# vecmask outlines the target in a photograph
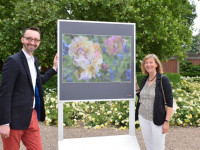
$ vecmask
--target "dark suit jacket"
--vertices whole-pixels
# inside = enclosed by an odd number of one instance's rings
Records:
[[[13,55],[8,57],[5,62],[3,67],[2,74],[0,93],[0,125],[6,124],[9,123],[11,128],[11,129],[15,129],[22,130],[27,129],[30,123],[33,109],[34,91],[33,87],[30,73],[28,65],[27,60],[22,50],[21,51]],[[52,68],[45,73],[45,74],[41,76],[38,67],[39,67],[39,63],[37,58],[35,56],[35,64],[37,72],[37,80],[38,80],[37,84],[39,92],[41,104],[40,105],[41,110],[39,111],[41,112],[40,116],[40,120],[43,121],[45,120],[45,112],[43,95],[42,84],[49,80],[52,76],[56,74],[56,71]]]

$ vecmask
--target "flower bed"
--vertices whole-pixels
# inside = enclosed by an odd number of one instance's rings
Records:
[[[174,115],[171,120],[171,125],[186,126],[195,126],[199,127],[200,125],[200,83],[200,77],[181,77],[181,82],[178,88],[173,91],[175,99],[177,103],[178,107],[177,111]]]
[[[98,129],[107,127],[108,126],[114,126],[122,130],[129,128],[129,101],[120,100],[122,101],[104,101],[98,102],[100,101],[80,102],[64,102],[64,126],[73,126],[78,127],[80,122],[82,122],[85,128],[94,128]],[[176,101],[178,106],[177,111],[173,116],[170,122],[171,125],[182,126],[200,126],[200,83],[200,77],[195,77],[191,78],[187,77],[181,77],[181,81],[177,89],[173,89],[174,98]],[[57,94],[56,89],[47,89],[45,92],[46,122],[46,125],[57,125],[58,123],[57,119],[58,113],[57,98]],[[136,128],[139,128],[139,123],[137,120],[136,124]]]

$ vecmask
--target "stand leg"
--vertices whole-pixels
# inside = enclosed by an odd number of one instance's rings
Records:
[[[129,100],[129,135],[134,136],[135,136],[135,100]]]
[[[62,141],[63,139],[63,102],[58,102],[58,141]]]

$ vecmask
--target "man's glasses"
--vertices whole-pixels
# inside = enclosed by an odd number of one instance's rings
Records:
[[[25,38],[28,42],[32,42],[34,40],[35,43],[37,43],[41,41],[38,39],[33,39],[30,37],[22,37]]]

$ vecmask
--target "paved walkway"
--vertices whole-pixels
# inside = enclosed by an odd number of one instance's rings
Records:
[[[171,128],[166,138],[166,150],[200,150],[200,128],[181,128],[177,127],[175,128]],[[85,137],[98,136],[102,136],[119,135],[128,134],[128,130],[121,131],[114,128],[107,128],[98,130],[90,129],[85,129],[81,127],[79,128],[71,128],[67,127],[65,128],[64,129],[64,138],[76,138]],[[57,150],[58,145],[57,142],[57,132],[58,128],[54,126],[45,126],[44,123],[39,123],[40,128],[43,147],[44,150]],[[141,148],[141,150],[145,150],[143,140],[141,135],[141,131],[136,130],[136,135]],[[25,150],[25,149],[22,143],[21,146],[20,150]],[[2,149],[2,142],[0,142],[0,149]]]

